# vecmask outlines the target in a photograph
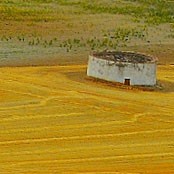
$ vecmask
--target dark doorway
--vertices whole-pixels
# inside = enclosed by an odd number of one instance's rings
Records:
[[[130,79],[126,78],[124,81],[124,85],[126,85],[130,86]]]

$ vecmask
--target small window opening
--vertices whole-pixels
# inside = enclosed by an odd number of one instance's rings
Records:
[[[124,85],[126,85],[130,86],[130,79],[126,78],[124,81]]]

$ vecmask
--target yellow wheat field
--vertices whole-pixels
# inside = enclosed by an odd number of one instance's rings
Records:
[[[174,66],[170,65],[163,66],[159,66],[158,71],[158,78],[164,89],[155,91],[144,91],[136,89],[132,90],[107,85],[103,83],[98,83],[88,80],[85,75],[86,69],[86,65],[70,65],[66,66],[42,67],[0,68],[0,128],[0,174],[33,174],[82,173],[88,174],[97,173],[131,174],[146,173],[167,174],[174,173],[174,90]]]

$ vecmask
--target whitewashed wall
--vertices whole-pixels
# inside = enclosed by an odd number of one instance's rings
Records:
[[[143,63],[134,63],[136,64],[130,63],[116,63],[113,61],[106,60],[98,58],[92,57],[94,56],[89,56],[88,66],[87,71],[87,75],[93,77],[106,80],[109,81],[124,83],[124,81],[126,78],[130,79],[130,84],[133,85],[150,85],[152,86],[156,84],[156,63],[150,62],[142,64]]]

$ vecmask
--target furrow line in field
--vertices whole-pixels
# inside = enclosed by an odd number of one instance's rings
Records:
[[[69,113],[63,114],[65,113],[61,114],[54,114],[38,115],[30,115],[18,116],[14,116],[10,118],[4,118],[0,120],[0,123],[3,123],[4,121],[8,121],[6,122],[9,123],[9,121],[24,120],[37,119],[49,118],[60,117],[76,116],[79,116],[85,114],[81,112],[72,112],[74,113]]]
[[[36,103],[30,104],[20,105],[9,107],[0,107],[0,111],[3,110],[1,111],[6,110],[10,110],[24,108],[24,107],[27,108],[25,107],[29,108],[38,107],[45,106],[47,103],[48,102],[51,100],[59,98],[63,98],[61,97],[53,96],[51,97],[45,98],[45,99],[40,101]]]
[[[110,172],[104,171],[97,171],[95,172],[77,172],[73,173],[75,172],[70,172],[70,174],[141,174],[139,173],[138,173],[136,172],[137,173],[133,172],[129,173],[131,172],[116,172],[108,171]]]
[[[20,85],[21,86],[25,86],[35,89],[40,90],[42,92],[57,92],[57,91],[52,89],[52,88],[47,87],[36,84],[35,84],[32,82],[24,82],[20,80],[22,79],[18,80],[11,79],[7,81],[3,81],[3,83],[7,83],[12,82]],[[4,90],[6,90],[5,88]],[[13,91],[12,89],[11,91]]]
[[[38,98],[41,98],[43,99],[46,98],[40,95],[38,95],[31,93],[21,92],[13,90],[7,89],[2,89],[1,87],[0,91],[1,90],[13,93],[19,94],[26,95]]]
[[[66,159],[62,159],[56,160],[58,159],[48,160],[42,160],[38,161],[38,160],[15,161],[11,161],[3,162],[4,163],[8,163],[10,165],[19,165],[32,164],[36,164],[57,163],[74,163],[87,162],[102,161],[113,160],[117,160],[132,159],[130,160],[137,159],[138,157],[139,161],[141,159],[157,157],[160,158],[169,157],[173,158],[174,157],[174,153],[167,152],[169,153],[150,153],[144,154],[126,155],[114,156],[98,157],[84,158]]]
[[[151,109],[153,107],[155,107],[157,110],[159,107],[159,110],[163,110],[165,113],[167,109],[168,113],[170,111],[172,113],[174,112],[174,108],[172,107],[165,106],[165,108],[163,105],[163,107],[160,105],[155,104],[153,103],[147,103],[143,101],[138,101],[138,104],[137,101],[133,99],[129,100],[128,98],[119,97],[117,96],[115,97],[107,95],[104,95],[100,93],[96,93],[89,91],[76,91],[81,94],[85,94],[96,98],[97,100],[101,100],[101,98],[105,99],[107,102],[107,100],[110,101],[118,101],[127,103],[131,103],[129,105],[137,107],[138,105],[143,106],[147,104],[149,105],[150,104]]]
[[[1,141],[0,144],[1,145],[13,144],[32,143],[44,142],[55,141],[72,140],[77,140],[90,139],[94,139],[109,138],[123,136],[128,136],[142,134],[147,134],[158,133],[162,133],[166,132],[169,133],[174,132],[174,129],[158,129],[160,130],[146,131],[132,132],[128,132],[113,134],[105,134],[89,135],[76,136],[62,137],[45,138],[26,139],[16,140],[5,141]]]
[[[94,151],[97,150],[101,152],[101,150],[103,151],[105,150],[112,149],[112,151],[120,149],[138,148],[144,148],[145,151],[145,148],[148,148],[153,146],[153,149],[156,146],[162,148],[164,148],[171,151],[172,147],[174,152],[174,141],[170,141],[172,142],[164,142],[148,143],[142,144],[138,143],[130,144],[116,144],[108,145],[110,144],[104,145],[97,146],[99,145],[92,146],[76,147],[67,148],[65,147],[59,148],[59,146],[56,150],[50,149],[45,149],[43,150],[39,149],[30,151],[28,150],[12,152],[13,151],[7,152],[3,152],[5,151],[0,152],[0,156],[5,155],[10,155],[10,156],[14,155],[18,155],[41,154],[53,154],[63,152],[70,152],[79,151],[77,152],[83,151],[90,150]],[[131,152],[131,150],[128,151]],[[132,152],[135,153],[135,151]]]
[[[108,126],[122,124],[133,123],[137,121],[138,120],[138,116],[136,116],[129,120],[125,120],[119,121],[115,120],[111,121],[105,121],[93,123],[86,123],[76,124],[60,125],[46,126],[45,128],[44,126],[35,128],[30,128],[12,129],[0,131],[1,132],[11,134],[11,133],[24,132],[31,132],[47,130],[52,129],[75,129],[84,128],[97,127]],[[55,115],[55,117],[60,117],[75,116],[79,116],[84,114],[82,113],[68,113],[70,114],[65,114]],[[49,118],[49,114],[47,117],[39,117],[42,118]],[[33,118],[35,118],[34,116]]]

